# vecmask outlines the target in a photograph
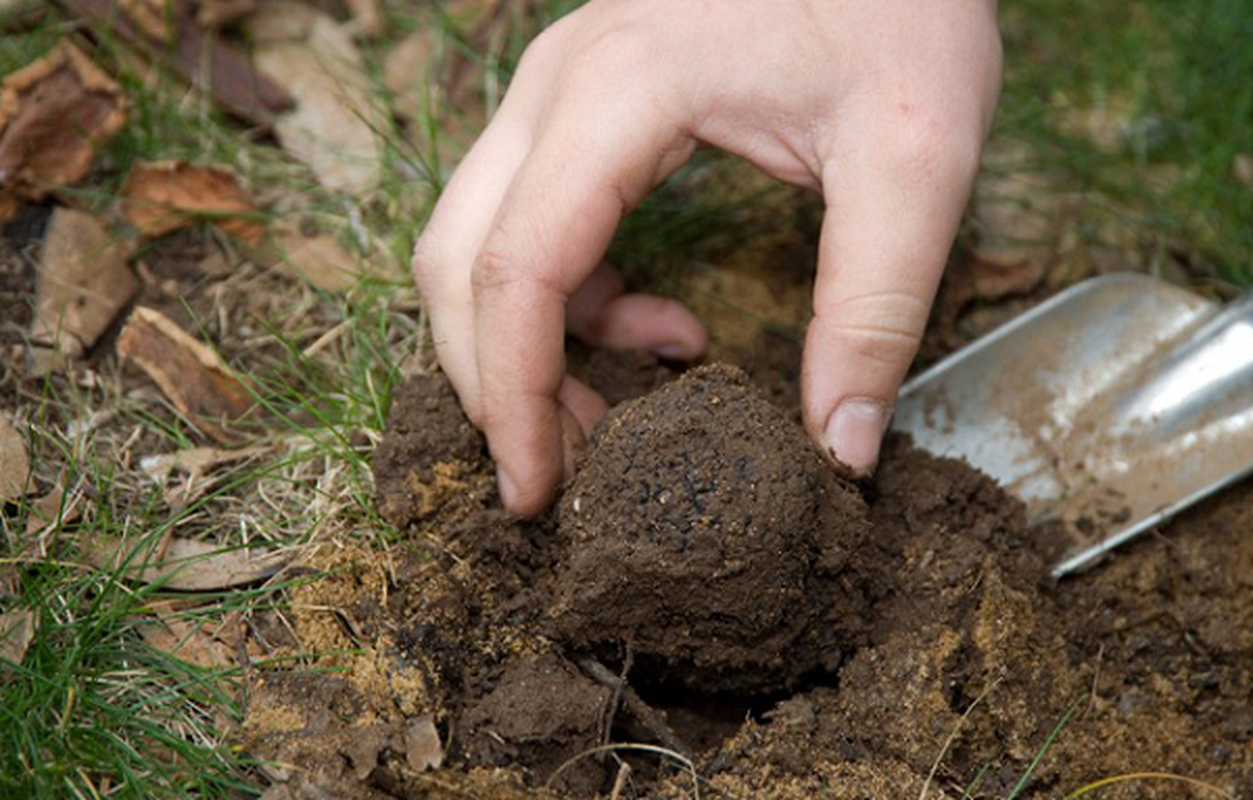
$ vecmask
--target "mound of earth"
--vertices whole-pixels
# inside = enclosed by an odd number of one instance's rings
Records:
[[[517,520],[501,511],[485,446],[438,375],[414,379],[397,391],[388,430],[375,455],[379,510],[404,537],[384,554],[323,552],[309,564],[325,576],[294,589],[288,616],[293,649],[327,653],[304,668],[258,670],[251,680],[245,742],[271,768],[277,798],[521,798],[546,790],[568,796],[688,798],[699,795],[736,798],[1058,797],[1098,780],[1148,771],[1188,778],[1127,779],[1103,789],[1103,797],[1251,796],[1253,782],[1253,490],[1237,489],[1093,573],[1060,585],[1047,577],[1052,545],[1026,526],[1021,506],[978,472],[890,439],[875,478],[855,486],[832,476],[802,437],[795,407],[772,408],[737,371],[712,366],[679,380],[656,362],[599,358],[575,364],[594,387],[607,375],[618,398],[647,394],[612,411],[555,511],[536,521]],[[795,361],[751,374],[796,375]],[[769,396],[795,399],[793,384]]]
[[[559,533],[570,542],[554,584],[553,637],[567,648],[599,650],[614,654],[627,647],[655,681],[681,683],[706,692],[763,691],[788,687],[811,671],[839,666],[844,631],[864,620],[868,603],[855,580],[841,580],[842,573],[868,532],[867,509],[858,492],[826,466],[798,425],[754,390],[740,370],[718,365],[697,370],[623,407],[603,424],[560,505]]]

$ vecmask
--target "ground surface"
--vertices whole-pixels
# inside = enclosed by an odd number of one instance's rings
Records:
[[[1053,540],[1025,526],[1018,506],[980,475],[891,441],[875,478],[852,484],[824,469],[798,428],[798,365],[822,210],[813,197],[775,189],[709,153],[629,219],[610,256],[641,287],[680,296],[712,327],[713,366],[691,375],[644,357],[573,350],[572,366],[616,407],[559,503],[544,519],[522,523],[501,512],[484,446],[430,362],[422,306],[407,278],[407,254],[440,185],[496,103],[523,42],[573,1],[473,0],[227,4],[250,16],[222,34],[304,86],[282,131],[211,113],[215,101],[116,41],[110,25],[34,5],[30,19],[1,15],[0,73],[42,58],[66,32],[127,95],[129,120],[86,174],[23,195],[0,230],[0,524],[0,794],[17,797],[311,798],[717,797],[740,798],[1063,798],[1104,779],[1103,797],[1252,797],[1253,786],[1253,486],[1236,487],[1140,541],[1094,572],[1058,585],[1047,577]],[[1000,119],[918,363],[929,362],[1078,279],[1130,268],[1224,297],[1248,281],[1250,163],[1248,14],[1240,0],[1212,0],[1185,14],[1164,0],[1111,10],[1049,1],[1002,8],[1008,72]],[[103,294],[93,279],[108,260],[135,290],[104,315],[85,350],[54,359],[39,318],[45,291],[77,288],[42,321],[58,329],[72,307]],[[174,380],[189,353],[220,356],[256,403],[223,428]],[[144,226],[126,211],[137,166],[187,160],[171,172],[180,230]],[[187,336],[150,370],[117,345],[134,307],[158,312]],[[50,220],[70,209],[94,214],[107,235],[79,240],[81,269],[70,281],[45,264]],[[239,219],[202,196],[226,171],[254,196]],[[169,550],[202,547],[192,569],[164,563]],[[157,577],[121,567],[103,552],[155,567]],[[327,146],[304,153],[299,121]]]
[[[417,378],[398,390],[385,436],[374,456],[379,509],[412,544],[388,566],[355,559],[300,600],[296,633],[328,651],[359,647],[343,675],[281,674],[256,681],[247,740],[264,757],[298,765],[285,787],[298,797],[317,796],[315,786],[353,797],[516,796],[544,787],[582,797],[616,791],[622,796],[856,797],[948,796],[1009,797],[1060,726],[1023,792],[1028,796],[1060,796],[1102,778],[1142,772],[1173,773],[1246,797],[1253,786],[1253,490],[1238,487],[1134,546],[1094,573],[1058,584],[1047,577],[1049,537],[1026,529],[1020,507],[988,480],[959,463],[936,460],[893,439],[874,480],[852,485],[824,470],[796,424],[797,346],[764,334],[740,355],[751,377],[721,366],[676,379],[674,370],[637,356],[575,358],[577,371],[616,398],[652,393],[613,412],[553,514],[531,523],[501,513],[482,444],[438,374]],[[404,739],[414,718],[435,721],[448,766],[438,773],[415,772]],[[1103,789],[1108,796],[1175,796],[1209,791],[1160,777]],[[326,715],[328,696],[346,713]],[[604,748],[616,742],[657,749]]]

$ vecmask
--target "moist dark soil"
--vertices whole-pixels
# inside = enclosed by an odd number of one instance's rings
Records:
[[[374,456],[378,510],[403,536],[385,556],[345,553],[315,563],[327,576],[298,590],[291,603],[296,635],[305,647],[335,654],[310,669],[264,673],[250,682],[247,743],[271,768],[279,797],[525,797],[548,791],[562,796],[783,798],[1062,797],[1095,781],[1143,772],[1181,776],[1128,778],[1100,790],[1105,797],[1253,797],[1253,489],[1237,487],[1124,551],[1095,571],[1058,584],[1049,577],[1050,538],[1027,526],[1019,503],[964,463],[937,459],[891,437],[874,478],[853,484],[829,471],[802,433],[795,404],[798,346],[765,336],[747,360],[749,374],[719,364],[683,374],[640,355],[580,354],[571,368],[617,401],[556,507],[543,518],[524,522],[501,511],[485,446],[439,374],[415,377],[395,392],[389,427]],[[414,720],[435,720],[444,765],[431,772],[413,753]]]

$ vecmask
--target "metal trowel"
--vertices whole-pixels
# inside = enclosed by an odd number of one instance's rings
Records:
[[[1114,548],[1253,471],[1253,292],[1226,306],[1144,275],[1118,274],[1081,282],[935,365],[907,383],[900,393],[891,427],[910,434],[916,444],[935,454],[963,459],[993,477],[1026,504],[1031,522],[1059,521],[1072,546],[1052,570],[1058,578],[1084,568]]]

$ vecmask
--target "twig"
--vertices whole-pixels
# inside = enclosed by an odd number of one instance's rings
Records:
[[[632,751],[653,753],[673,759],[685,767],[693,781],[693,800],[700,800],[700,778],[691,759],[676,751],[650,744],[640,743],[620,743],[594,747],[574,755],[555,770],[545,783],[544,788],[551,789],[553,783],[561,774],[574,764],[586,757],[596,755],[603,752]]]
[[[615,691],[618,696],[615,700],[615,706],[619,698],[622,707],[642,726],[649,735],[666,748],[681,753],[692,752],[670,727],[661,713],[644,702],[630,686],[597,660],[590,658],[579,659],[578,665],[591,679]]]

